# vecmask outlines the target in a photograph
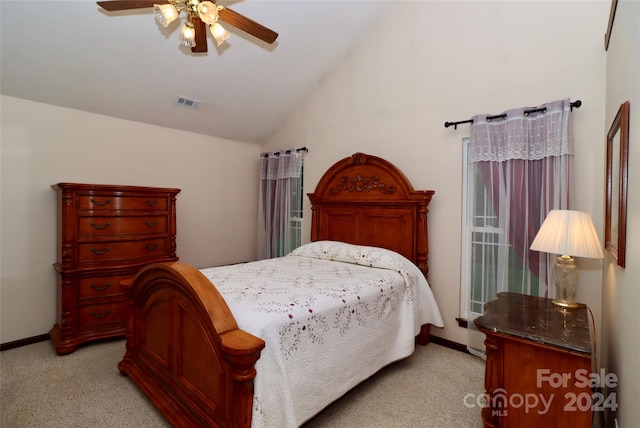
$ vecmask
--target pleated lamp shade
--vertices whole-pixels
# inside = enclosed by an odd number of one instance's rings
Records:
[[[567,210],[552,210],[545,219],[530,248],[532,250],[554,254],[588,258],[604,258],[603,250],[591,218],[588,213],[579,211]]]

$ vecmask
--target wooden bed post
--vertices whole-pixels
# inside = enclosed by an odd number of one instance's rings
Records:
[[[426,279],[428,276],[428,226],[427,221],[428,215],[428,207],[432,194],[426,195],[425,196],[424,200],[418,204],[417,226],[418,230],[416,243],[417,247],[417,265],[423,273]]]

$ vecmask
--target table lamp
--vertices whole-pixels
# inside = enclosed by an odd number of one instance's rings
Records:
[[[555,298],[552,304],[562,309],[568,309],[578,307],[575,298],[577,287],[578,271],[573,257],[597,258],[602,259],[604,255],[599,239],[592,221],[588,213],[579,211],[567,210],[551,210],[541,226],[530,248],[531,250],[549,253],[558,255],[557,261],[552,270],[552,279],[555,289]]]

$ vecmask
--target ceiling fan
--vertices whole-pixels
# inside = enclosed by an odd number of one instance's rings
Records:
[[[191,48],[192,52],[200,53],[207,52],[207,38],[206,31],[208,26],[218,46],[229,37],[229,33],[217,22],[220,20],[248,33],[267,43],[271,44],[279,37],[277,33],[250,19],[226,7],[216,5],[214,0],[210,1],[206,0],[111,0],[96,2],[99,6],[108,11],[117,11],[153,7],[158,21],[166,27],[177,18],[182,11],[186,13],[187,19],[180,33],[179,40],[182,44]]]

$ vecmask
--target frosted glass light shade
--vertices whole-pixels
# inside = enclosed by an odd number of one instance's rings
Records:
[[[549,212],[529,249],[533,250],[560,255],[566,255],[575,257],[596,258],[604,259],[604,254],[599,239],[592,221],[588,213],[579,211],[567,210],[553,210]]]
[[[218,46],[219,46],[226,40],[230,37],[230,34],[217,22],[210,26],[210,30]]]
[[[218,21],[218,11],[217,6],[213,3],[209,1],[204,1],[198,4],[197,9],[200,19],[206,24],[211,25]]]
[[[195,38],[195,28],[191,22],[186,22],[182,28],[181,32],[178,38],[179,42],[185,46],[189,47],[193,47],[196,45]]]
[[[165,28],[178,17],[179,13],[177,9],[174,5],[170,4],[155,4],[153,5],[156,18]]]

